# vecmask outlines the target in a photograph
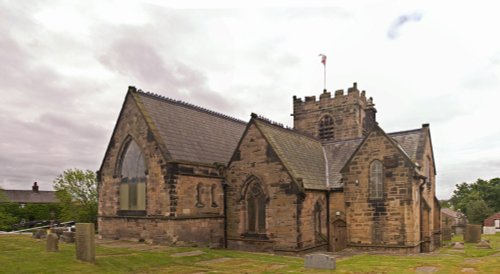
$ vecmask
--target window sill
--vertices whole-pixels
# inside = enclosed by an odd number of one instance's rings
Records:
[[[241,233],[241,237],[250,239],[263,240],[269,240],[269,237],[265,234],[253,233],[247,232],[242,234]]]
[[[118,210],[117,215],[120,216],[146,216],[146,211],[144,210]]]

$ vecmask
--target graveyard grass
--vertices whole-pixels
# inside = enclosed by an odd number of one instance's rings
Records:
[[[216,273],[332,273],[328,271],[320,271],[316,269],[304,269],[304,258],[258,253],[243,252],[231,250],[153,246],[142,244],[122,242],[110,243],[96,243],[96,264],[83,263],[75,259],[75,244],[59,243],[59,252],[49,254],[45,250],[46,239],[40,240],[34,239],[27,235],[0,235],[0,273]],[[418,267],[434,267],[438,273],[459,273],[465,269],[479,273],[495,273],[500,267],[500,232],[495,235],[483,235],[483,239],[489,239],[492,245],[492,249],[477,249],[474,244],[465,244],[465,250],[444,248],[432,253],[406,256],[400,255],[373,255],[363,254],[338,259],[336,273],[415,273]],[[170,255],[197,250],[199,254],[194,256],[176,257]],[[462,241],[459,237],[454,241]]]

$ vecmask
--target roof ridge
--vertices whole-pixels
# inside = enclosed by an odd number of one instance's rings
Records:
[[[263,122],[278,129],[302,136],[303,137],[319,142],[321,142],[315,138],[314,137],[299,131],[293,128],[272,120],[261,115],[255,114],[257,113],[253,113],[252,112],[251,117],[255,119]]]
[[[140,89],[135,89],[135,93],[136,92],[143,95],[148,96],[151,98],[156,99],[173,104],[184,107],[199,111],[228,120],[244,124],[247,124],[247,122],[225,114],[211,110],[207,108],[196,105],[180,100],[178,100],[168,97],[155,93],[147,91],[144,91]]]
[[[416,129],[406,130],[393,132],[389,133],[386,134],[388,135],[404,134],[405,134],[413,132],[421,131],[422,129],[423,128],[418,128]]]

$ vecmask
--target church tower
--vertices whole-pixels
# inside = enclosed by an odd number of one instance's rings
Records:
[[[349,87],[346,95],[343,90],[336,90],[333,99],[330,92],[325,91],[319,96],[319,100],[316,100],[316,96],[306,96],[304,102],[301,98],[293,97],[293,105],[294,129],[300,132],[316,137],[325,142],[347,140],[356,138],[360,138],[367,134],[376,122],[376,110],[374,106],[372,98],[367,99],[365,95],[365,91],[360,92],[357,87],[357,83],[353,83],[353,87]]]

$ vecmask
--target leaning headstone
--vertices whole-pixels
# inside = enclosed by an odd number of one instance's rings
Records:
[[[485,240],[481,240],[476,246],[478,248],[486,249],[490,249],[492,248],[490,244]]]
[[[59,239],[57,235],[53,233],[51,233],[47,235],[46,250],[48,252],[58,252],[58,241]]]
[[[481,225],[479,225],[467,224],[464,236],[464,241],[467,243],[479,243],[481,239]]]
[[[314,254],[309,254],[305,256],[305,268],[326,269],[335,269],[336,267],[336,261],[334,256],[332,255],[321,253],[312,253]]]
[[[76,223],[76,232],[75,236],[76,242],[76,258],[82,261],[94,263],[95,261],[95,238],[94,223]]]

